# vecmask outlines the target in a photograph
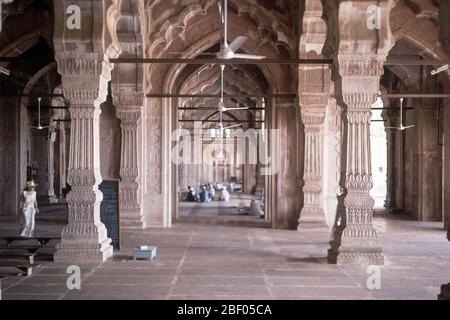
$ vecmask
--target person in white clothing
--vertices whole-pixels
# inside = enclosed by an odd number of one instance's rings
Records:
[[[230,194],[225,186],[222,190],[222,196],[221,194],[222,200],[222,201],[229,202],[230,200]]]
[[[26,238],[31,238],[35,237],[35,215],[39,212],[38,208],[37,199],[36,189],[37,185],[32,180],[26,183],[26,187],[19,197],[19,212],[22,216],[21,232],[20,236]]]

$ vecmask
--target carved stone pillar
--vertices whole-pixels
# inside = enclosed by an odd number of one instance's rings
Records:
[[[57,245],[57,251],[54,256],[56,262],[80,262],[87,261],[100,262],[105,260],[113,254],[113,249],[104,224],[100,221],[100,206],[103,196],[97,187],[101,181],[99,149],[99,127],[100,103],[106,98],[107,90],[105,78],[111,66],[104,62],[101,54],[88,54],[67,53],[55,55],[58,62],[58,70],[62,77],[62,89],[65,97],[70,101],[71,131],[69,163],[67,180],[72,189],[67,196],[68,210],[68,225],[63,229],[61,243]]]
[[[322,184],[323,150],[323,129],[325,117],[325,109],[327,98],[325,97],[313,96],[309,99],[325,102],[321,109],[314,109],[310,108],[306,105],[302,105],[301,112],[301,117],[304,125],[305,131],[304,171],[303,179],[304,183],[303,191],[304,193],[304,205],[301,211],[299,221],[298,230],[308,230],[311,226],[327,229],[324,211],[321,204]]]
[[[138,165],[138,134],[142,112],[142,107],[117,107],[117,116],[121,123],[122,136],[121,147],[121,159],[120,174],[121,180],[119,186],[120,202],[120,223],[122,227],[129,228],[142,228],[144,227],[138,193],[139,185],[137,179],[139,174]],[[141,95],[141,101],[143,101],[143,95]]]
[[[342,96],[340,101],[344,108],[344,115],[347,126],[345,131],[346,139],[346,178],[345,185],[346,193],[344,201],[345,209],[345,214],[336,230],[335,238],[329,251],[329,261],[342,264],[353,263],[359,264],[380,265],[384,263],[381,246],[378,245],[376,232],[372,221],[374,201],[370,195],[370,191],[373,186],[372,177],[370,136],[371,106],[377,99],[380,77],[383,73],[383,59],[375,56],[371,58],[361,57],[341,57],[339,58],[340,68],[340,74],[342,78]]]

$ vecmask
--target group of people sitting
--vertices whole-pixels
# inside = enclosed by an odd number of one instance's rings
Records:
[[[188,185],[185,201],[192,202],[198,202],[207,203],[213,201],[226,201],[226,202],[230,201],[230,194],[227,188],[221,184],[215,184],[214,186],[209,183],[200,186],[200,191],[198,192],[195,191],[194,187]]]

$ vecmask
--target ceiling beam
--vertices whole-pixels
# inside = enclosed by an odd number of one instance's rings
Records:
[[[371,108],[371,110],[399,110],[401,109],[397,107],[393,107],[391,108],[389,107],[379,108],[375,107],[377,108]],[[404,107],[403,110],[414,110],[414,108],[412,107]]]
[[[0,98],[11,98],[18,97],[16,98],[25,97],[34,97],[39,98],[37,97],[45,98],[52,97],[50,98],[56,97],[60,97],[64,98],[64,95],[62,94],[56,94],[44,93],[40,94],[38,93],[35,93],[31,94],[19,94],[13,95],[15,94],[5,95],[0,95]]]
[[[259,60],[247,59],[228,59],[206,58],[183,59],[173,58],[162,59],[144,58],[117,58],[108,60],[112,63],[119,64],[194,64],[198,65],[209,64],[218,64],[231,65],[240,64],[255,65],[278,64],[305,65],[330,65],[334,63],[334,59],[263,59]],[[432,60],[400,58],[391,58],[384,62],[384,66],[395,66],[399,65],[408,66],[441,66],[450,64],[450,60]],[[32,63],[42,61],[42,59],[25,59],[18,57],[0,57],[0,62],[25,62]]]
[[[384,98],[403,98],[414,99],[425,98],[423,99],[432,98],[450,98],[450,94],[440,94],[432,93],[434,94],[418,93],[396,93],[392,94],[382,94],[378,95],[379,97]]]
[[[118,58],[116,59],[110,59],[110,63],[123,64],[135,63],[154,64],[193,64],[197,65],[212,64],[234,65],[239,64],[256,65],[279,64],[302,65],[330,65],[334,63],[334,59],[264,59],[260,60],[244,59],[224,59],[210,58],[188,59],[179,59],[175,58],[169,59],[132,58]],[[407,59],[391,58],[384,62],[384,66],[394,66],[398,65],[409,66],[440,66],[450,64],[450,60],[434,60],[412,59]]]
[[[62,106],[61,107],[55,106],[41,106],[40,108],[43,110],[56,109],[61,109],[68,110],[69,108],[70,107],[66,107]],[[27,109],[33,110],[37,110],[39,107],[37,106],[27,106]]]
[[[263,123],[266,121],[256,120],[224,120],[221,122],[226,123]],[[193,122],[212,123],[220,123],[220,120],[201,120],[185,119],[181,119],[177,121],[180,122]]]
[[[328,65],[333,64],[333,59],[264,59],[260,60],[246,59],[224,59],[210,58],[188,59],[179,59],[175,58],[171,59],[161,59],[139,58],[118,58],[116,59],[110,59],[109,62],[116,64],[128,64],[132,63],[143,64],[184,64],[199,65],[212,64],[235,65],[256,65],[279,64],[288,64],[299,65],[303,64],[310,65]]]
[[[296,98],[298,95],[291,93],[281,93],[279,94],[236,94],[224,95],[224,98]],[[147,94],[146,97],[151,98],[211,98],[218,99],[221,97],[220,94]]]
[[[179,111],[190,110],[200,111],[205,110],[218,110],[218,107],[201,107],[195,108],[197,107],[178,107],[178,109]],[[263,110],[267,110],[264,108],[247,108],[249,109],[236,110],[239,111],[246,111]],[[232,109],[231,111],[233,111]]]
[[[441,66],[450,64],[450,60],[430,60],[418,59],[396,58],[391,58],[384,62],[384,66]]]
[[[389,94],[379,94],[378,97],[385,98],[450,98],[450,94],[422,93],[391,93]],[[204,94],[147,94],[146,96],[150,98],[212,98],[216,99],[220,98],[220,95],[210,94],[212,95]],[[281,93],[279,94],[258,94],[254,95],[248,94],[224,95],[225,98],[297,98],[297,95],[293,93]],[[301,102],[302,96],[299,97]],[[335,96],[329,96],[332,97],[337,97]]]

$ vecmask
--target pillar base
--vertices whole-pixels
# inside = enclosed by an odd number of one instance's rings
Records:
[[[139,213],[133,212],[129,213],[122,213],[120,220],[120,224],[121,228],[130,229],[144,229],[145,226]]]
[[[64,241],[57,245],[57,251],[54,255],[54,262],[70,263],[91,262],[104,262],[109,258],[113,256],[113,248],[111,245],[111,240],[112,239],[108,238],[100,244],[86,242],[81,240],[71,241]]]
[[[113,248],[111,244],[111,239],[107,237],[107,231],[103,223],[86,223],[72,222],[62,230],[62,241],[56,247],[57,251],[54,255],[54,261],[57,262],[75,263],[86,262],[103,262],[113,256]]]
[[[384,260],[383,251],[381,247],[377,246],[372,247],[356,246],[341,246],[339,249],[334,248],[328,249],[328,262],[333,264],[348,265],[384,265]]]
[[[300,217],[298,221],[297,231],[319,231],[328,232],[330,231],[326,223],[326,222],[323,210],[319,207],[304,207],[301,212]]]
[[[377,235],[372,225],[352,225],[347,227],[339,226],[334,230],[333,239],[330,243],[331,246],[328,252],[328,262],[334,264],[349,265],[384,265],[383,248],[377,244]],[[357,236],[361,234],[365,235],[367,237]]]
[[[302,232],[325,232],[329,233],[331,231],[325,222],[326,221],[317,221],[313,222],[309,221],[305,222],[306,221],[302,221],[297,227],[297,231]]]

